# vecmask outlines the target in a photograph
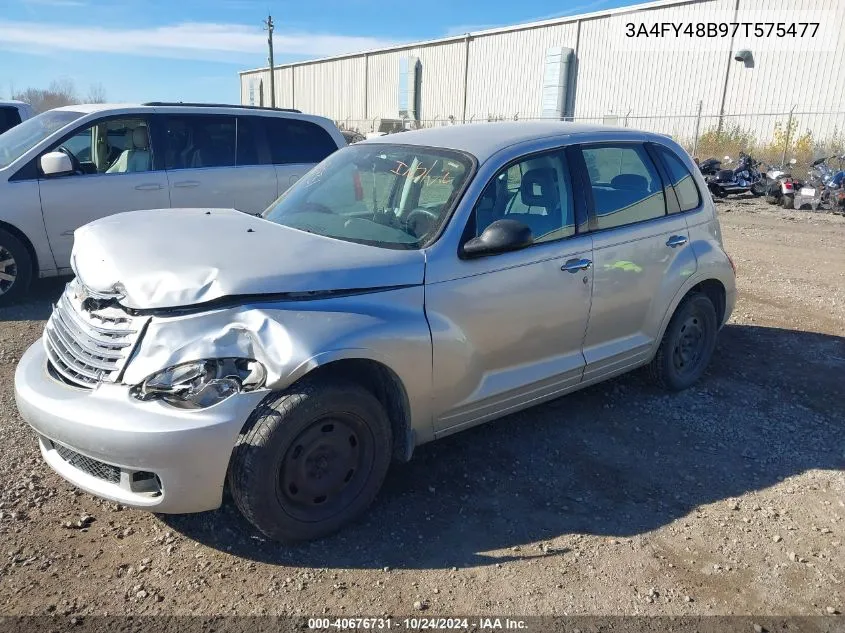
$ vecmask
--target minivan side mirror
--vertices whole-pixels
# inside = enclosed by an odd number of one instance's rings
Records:
[[[72,163],[70,157],[63,152],[56,151],[44,154],[40,159],[40,167],[45,176],[60,176],[72,174],[74,172]]]
[[[533,242],[532,230],[525,224],[517,220],[511,219],[501,219],[492,223],[484,230],[480,236],[468,240],[462,247],[462,258],[474,258],[517,250],[530,246]]]

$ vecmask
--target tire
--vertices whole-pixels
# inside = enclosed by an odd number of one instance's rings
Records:
[[[782,196],[782,207],[787,210],[794,209],[794,195],[787,194]]]
[[[329,535],[358,518],[373,502],[385,478],[392,456],[392,433],[389,419],[382,405],[370,392],[355,384],[320,382],[306,379],[284,391],[269,397],[255,410],[239,435],[230,465],[228,478],[233,500],[245,518],[270,539],[285,542],[311,540]]]
[[[33,270],[31,257],[26,247],[16,236],[0,228],[0,306],[8,305],[22,297],[28,289],[30,284]]]
[[[759,197],[765,194],[765,188],[757,183],[751,186],[750,191],[754,197]]]
[[[714,349],[718,330],[717,314],[712,302],[705,294],[695,293],[684,298],[677,308],[670,321],[656,354],[649,367],[651,377],[659,386],[672,391],[681,391],[690,387],[699,379],[708,365]]]

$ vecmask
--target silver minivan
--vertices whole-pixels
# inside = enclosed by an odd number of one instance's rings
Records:
[[[358,142],[334,153],[308,173],[258,217],[224,209],[130,212],[99,220],[77,230],[72,262],[76,275],[59,300],[41,338],[21,358],[14,380],[20,414],[36,431],[44,459],[62,476],[89,492],[130,506],[165,513],[200,512],[219,507],[227,481],[236,505],[257,528],[273,539],[296,540],[326,535],[361,514],[376,496],[392,460],[408,460],[417,446],[647,365],[656,382],[673,391],[687,388],[701,377],[735,302],[735,270],[723,247],[717,216],[704,180],[685,151],[668,137],[636,131],[553,122],[511,122],[442,127]]]
[[[193,104],[150,103],[141,105],[75,105],[49,110],[0,135],[0,306],[23,294],[32,278],[69,274],[73,231],[88,222],[115,213],[143,209],[216,206],[231,207],[257,215],[310,168],[347,142],[331,120],[289,110]]]

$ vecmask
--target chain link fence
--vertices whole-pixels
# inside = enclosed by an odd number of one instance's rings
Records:
[[[712,157],[730,156],[735,159],[740,151],[744,151],[763,163],[769,165],[780,165],[794,158],[797,162],[797,169],[807,168],[813,160],[824,157],[842,156],[845,152],[845,110],[833,111],[807,111],[793,108],[789,111],[716,115],[697,113],[655,115],[613,114],[573,117],[565,120],[580,123],[628,127],[668,135],[679,143],[692,155],[702,160]],[[379,131],[390,133],[406,130],[455,125],[463,122],[453,115],[421,120],[408,120],[375,118],[366,120],[349,119],[335,121],[340,128],[366,134]],[[465,123],[482,123],[519,120],[544,120],[540,117],[520,113],[504,114],[486,114],[469,115]]]

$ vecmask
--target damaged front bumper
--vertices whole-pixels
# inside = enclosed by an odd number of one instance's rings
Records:
[[[220,506],[228,463],[239,432],[251,413],[267,394],[267,390],[238,394],[204,410],[181,410],[159,401],[142,402],[131,396],[128,385],[104,383],[91,390],[72,387],[49,376],[43,342],[39,338],[20,359],[15,376],[15,397],[21,416],[37,432],[43,457],[57,473],[83,490],[128,506],[164,513],[185,513],[211,510]]]

